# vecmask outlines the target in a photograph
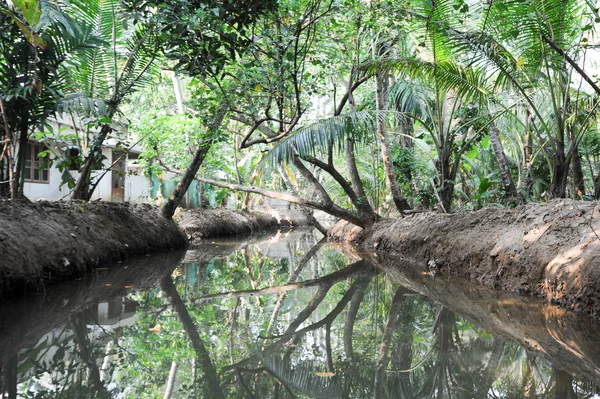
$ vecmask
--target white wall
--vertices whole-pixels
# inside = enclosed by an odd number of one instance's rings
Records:
[[[24,193],[26,197],[33,201],[40,199],[51,200],[59,200],[70,192],[68,185],[64,185],[61,190],[59,187],[62,181],[61,178],[61,173],[56,167],[51,167],[49,170],[49,179],[48,183],[38,183],[24,182]]]
[[[125,200],[130,202],[139,203],[147,202],[147,200],[150,196],[151,186],[149,179],[143,176],[137,175],[131,175],[127,174],[125,178]]]
[[[70,190],[66,184],[59,190],[62,180],[61,172],[55,166],[49,168],[49,183],[30,183],[26,182],[24,185],[24,193],[31,201],[44,200],[54,201],[64,199],[68,199]],[[139,175],[131,175],[127,174],[125,177],[125,201],[141,203],[146,202],[150,194],[151,183],[146,177]],[[108,171],[102,178],[92,196],[91,200],[111,201],[112,197],[112,172]],[[104,162],[104,167],[109,167],[112,162],[112,148],[104,148],[103,155],[107,158]],[[98,177],[106,172],[101,170],[92,171],[92,183]],[[68,171],[76,181],[79,176],[79,171]]]

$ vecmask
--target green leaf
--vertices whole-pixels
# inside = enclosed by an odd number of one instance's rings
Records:
[[[30,26],[34,26],[39,22],[42,12],[40,3],[36,0],[12,0],[14,6],[18,8],[21,12]]]

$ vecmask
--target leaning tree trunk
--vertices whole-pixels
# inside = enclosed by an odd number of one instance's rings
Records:
[[[160,289],[164,292],[180,320],[196,354],[200,368],[203,374],[205,382],[204,390],[207,398],[224,399],[225,396],[221,388],[217,371],[203,342],[199,335],[194,323],[185,306],[174,285],[170,275],[166,275],[160,282]]]
[[[163,399],[171,399],[173,391],[175,386],[177,370],[178,370],[178,365],[177,363],[174,359],[171,364],[171,366],[165,390],[165,395],[164,393]]]
[[[196,152],[192,161],[188,167],[184,172],[183,176],[173,191],[168,198],[162,209],[162,213],[165,218],[171,219],[186,193],[191,183],[194,179],[205,158],[213,144],[214,139],[210,139],[200,144]],[[219,111],[211,122],[207,127],[210,134],[216,135],[216,133],[220,127],[227,111],[226,106],[221,106]]]
[[[196,152],[192,161],[184,172],[183,176],[173,191],[168,198],[162,209],[162,213],[165,218],[170,219],[172,218],[177,208],[183,199],[191,183],[194,179],[206,156],[210,150],[212,145],[212,141],[200,144]]]
[[[344,350],[347,358],[353,357],[353,332],[354,326],[359,309],[367,289],[374,275],[370,275],[360,282],[361,284],[356,293],[352,298],[349,307],[344,323],[343,338]]]
[[[103,125],[99,134],[96,138],[89,154],[86,159],[78,180],[73,191],[72,198],[73,199],[89,201],[94,191],[90,191],[90,184],[92,168],[97,161],[99,161],[102,154],[102,149],[104,142],[112,130],[112,129],[108,124]]]
[[[508,165],[501,141],[498,134],[499,132],[496,126],[493,125],[489,130],[489,135],[493,150],[499,169],[506,197],[512,201],[518,203],[523,203],[523,199],[519,195],[517,191],[511,174]]]

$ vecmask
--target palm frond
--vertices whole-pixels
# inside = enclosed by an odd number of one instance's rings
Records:
[[[277,144],[260,162],[259,166],[269,165],[274,166],[279,163],[288,163],[293,156],[327,157],[330,151],[340,153],[345,147],[346,138],[352,139],[354,143],[360,145],[375,139],[374,133],[377,120],[386,120],[391,116],[395,116],[396,112],[382,111],[361,111],[336,116],[324,119],[302,128],[281,140]]]
[[[483,70],[470,67],[464,68],[452,61],[442,60],[431,62],[415,58],[402,57],[404,58],[388,59],[366,63],[363,67],[370,73],[373,74],[380,68],[401,73],[404,77],[418,80],[426,84],[429,83],[436,85],[439,90],[444,91],[454,90],[458,96],[462,97],[467,100],[474,99],[489,95],[492,90],[488,85],[486,76]]]

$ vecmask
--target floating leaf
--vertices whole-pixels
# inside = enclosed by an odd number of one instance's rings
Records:
[[[157,324],[153,327],[148,329],[150,330],[149,331],[158,335],[162,332],[162,328],[161,324]]]
[[[325,378],[329,378],[335,376],[335,373],[331,372],[314,372],[313,374],[317,376]]]

